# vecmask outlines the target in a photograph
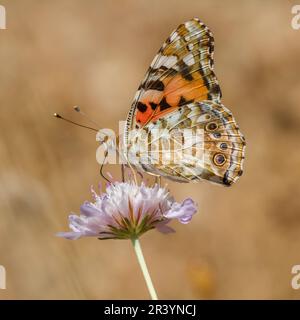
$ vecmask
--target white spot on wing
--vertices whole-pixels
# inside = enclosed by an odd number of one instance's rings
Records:
[[[192,54],[189,54],[183,58],[184,63],[189,66],[191,66],[195,64],[195,62],[194,58]]]
[[[151,67],[155,67],[153,68],[157,69],[162,66],[166,67],[167,68],[172,68],[177,62],[177,57],[175,56],[164,56],[162,54],[154,64],[151,64]]]
[[[178,34],[176,33],[178,32],[174,32],[170,37],[170,41],[172,42],[176,39]]]

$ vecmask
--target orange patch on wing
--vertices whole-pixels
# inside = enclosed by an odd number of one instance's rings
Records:
[[[145,112],[143,112],[137,111],[136,117],[136,121],[140,124],[145,124],[147,121],[151,116],[152,112],[151,107],[150,109],[147,105],[147,108]]]
[[[137,110],[136,117],[136,121],[140,124],[144,125],[150,121],[154,121],[158,119],[162,116],[170,112],[179,107],[179,102],[182,97],[187,101],[201,101],[207,99],[208,89],[205,84],[200,74],[195,73],[193,80],[190,81],[185,79],[180,75],[175,76],[170,79],[169,77],[163,80],[165,87],[164,91],[151,90],[147,90],[142,96],[139,102],[143,103],[148,108],[143,112]],[[159,104],[165,96],[166,103],[171,106],[170,107],[161,111]],[[151,103],[158,105],[157,110],[152,110]]]
[[[165,89],[164,94],[168,103],[172,106],[178,106],[181,96],[187,101],[192,100],[197,102],[200,97],[204,97],[200,100],[205,100],[207,97],[208,90],[204,83],[203,79],[200,77],[196,77],[199,79],[194,79],[191,81],[184,79],[181,75],[177,75],[168,83]]]
[[[163,92],[155,90],[147,90],[142,96],[139,100],[139,102],[143,103],[148,108],[144,111],[145,112],[137,111],[136,116],[136,120],[138,123],[143,125],[148,122],[152,115],[154,110],[151,107],[151,102],[157,104],[161,101],[163,94]]]

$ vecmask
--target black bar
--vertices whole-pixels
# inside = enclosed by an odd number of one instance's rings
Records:
[[[11,318],[15,314],[21,314],[22,318],[27,315],[34,319],[34,316],[40,317],[46,314],[49,317],[61,317],[65,314],[69,319],[74,316],[86,319],[90,316],[96,317],[96,319],[196,319],[212,319],[217,316],[221,319],[243,319],[247,317],[259,318],[264,314],[268,315],[268,319],[273,316],[285,318],[295,313],[297,319],[297,312],[300,313],[300,305],[299,301],[283,300],[222,300],[163,300],[156,301],[110,300],[60,300],[56,301],[44,300],[35,301],[31,300],[2,300],[0,303],[0,314],[7,315]],[[5,316],[0,318],[6,319]]]

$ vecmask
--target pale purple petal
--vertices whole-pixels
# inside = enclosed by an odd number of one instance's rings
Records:
[[[174,202],[172,205],[170,210],[165,214],[164,215],[165,217],[170,219],[177,218],[181,223],[185,224],[189,222],[192,218],[192,216],[196,213],[197,209],[196,205],[192,199],[189,198],[185,200],[181,203],[182,204]]]
[[[81,232],[85,225],[84,224],[79,216],[75,215],[70,215],[69,218],[69,225],[70,229],[75,232]]]
[[[86,201],[82,206],[81,204],[80,210],[81,214],[87,217],[95,216],[99,215],[99,210],[91,203]]]
[[[56,234],[56,236],[65,238],[69,240],[76,240],[82,237],[100,237],[98,232],[87,231],[83,231],[81,232],[60,232]]]
[[[164,220],[156,224],[156,229],[160,232],[165,234],[174,233],[175,231],[175,230],[166,224],[170,222],[170,220]]]

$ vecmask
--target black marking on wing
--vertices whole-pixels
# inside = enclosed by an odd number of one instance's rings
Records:
[[[225,175],[224,173],[223,181],[224,185],[229,186],[233,185],[232,184],[232,181],[231,181],[228,179],[229,171],[226,171]]]
[[[180,60],[179,62],[178,60],[179,70],[180,68],[180,73],[183,77],[185,79],[189,81],[192,81],[193,79],[193,77],[191,73],[191,68],[184,63],[184,62]]]
[[[160,91],[164,91],[165,86],[164,85],[162,81],[158,80],[154,81],[150,81],[148,85],[148,89],[156,90]]]
[[[165,97],[164,97],[159,104],[160,106],[160,111],[162,111],[171,107],[172,106],[168,104]]]
[[[180,100],[178,106],[182,106],[192,102],[195,101],[193,99],[187,100],[182,96],[181,95]]]
[[[154,110],[157,108],[157,104],[153,102],[150,102],[151,109]]]
[[[147,109],[147,107],[144,103],[140,102],[137,103],[137,108],[140,112],[144,113]]]

